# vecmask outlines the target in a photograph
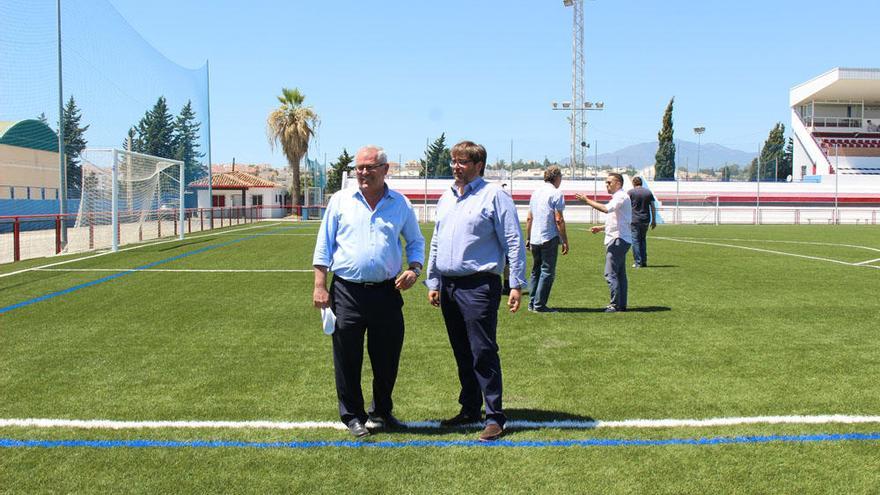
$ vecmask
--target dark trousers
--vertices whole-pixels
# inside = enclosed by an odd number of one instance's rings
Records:
[[[530,298],[529,307],[539,311],[545,309],[554,280],[558,254],[559,237],[557,236],[542,244],[536,245],[530,245],[530,250],[533,256],[533,265],[530,280]]]
[[[393,407],[392,394],[396,380],[404,336],[404,323],[402,311],[403,300],[399,291],[394,288],[393,279],[382,284],[366,285],[349,282],[335,276],[331,285],[331,306],[337,317],[335,331],[332,337],[336,388],[341,420],[347,424],[354,419],[367,420],[361,384],[361,374],[365,333],[368,333],[367,348],[373,373],[371,413],[382,415],[390,413]]]
[[[611,299],[610,304],[614,305],[617,309],[626,309],[627,305],[627,297],[628,287],[626,271],[626,254],[630,247],[630,244],[617,237],[606,248],[605,277],[609,287]]]
[[[633,239],[632,249],[633,253],[634,264],[640,266],[647,266],[647,257],[646,238],[649,224],[645,223],[631,223],[631,231]]]
[[[461,389],[459,400],[462,412],[475,416],[479,415],[481,406],[485,400],[487,422],[494,422],[503,426],[506,420],[502,405],[502,379],[501,366],[496,337],[498,307],[501,299],[501,278],[494,274],[478,274],[467,277],[457,278],[441,277],[440,304],[450,342],[456,362]]]

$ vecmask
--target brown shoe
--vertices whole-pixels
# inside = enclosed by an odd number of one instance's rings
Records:
[[[495,441],[502,436],[504,432],[503,428],[499,425],[495,423],[488,423],[484,429],[479,436],[479,440],[485,442]]]

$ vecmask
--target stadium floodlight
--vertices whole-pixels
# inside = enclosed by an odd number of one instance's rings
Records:
[[[704,126],[700,126],[693,129],[695,133],[698,137],[698,149],[697,170],[699,173],[700,167],[700,162],[701,140],[701,135],[705,132],[706,128]]]
[[[569,101],[563,101],[562,104],[563,109],[569,109],[571,106],[571,102]]]
[[[567,7],[573,6],[574,4],[574,0],[563,0],[563,5]]]

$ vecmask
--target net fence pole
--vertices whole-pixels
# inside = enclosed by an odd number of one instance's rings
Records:
[[[118,152],[115,148],[112,152],[111,193],[111,244],[113,252],[118,252],[119,248],[119,229],[118,206],[119,200],[118,196],[119,192],[118,177]]]
[[[185,207],[185,162],[179,162],[179,195],[178,216],[179,234],[178,238],[183,241],[184,237]]]
[[[207,205],[209,209],[209,215],[210,223],[213,230],[213,207],[212,170],[211,147],[210,90],[210,76],[209,61],[206,61],[205,72],[206,70],[206,84],[205,88],[207,97],[206,114],[207,134],[207,145],[206,154],[208,183],[207,192]]]
[[[61,244],[63,250],[67,245],[67,229],[65,220],[67,195],[66,166],[64,139],[64,112],[63,89],[62,71],[61,30],[61,0],[57,0],[56,4],[57,10],[57,67],[58,71],[59,111],[58,141],[59,155],[59,186],[58,190],[59,210],[62,219],[61,230]]]

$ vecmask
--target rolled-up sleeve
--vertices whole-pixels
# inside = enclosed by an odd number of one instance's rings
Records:
[[[337,223],[336,213],[338,201],[337,195],[334,195],[329,202],[323,218],[319,228],[313,258],[313,266],[321,266],[330,267],[336,247],[335,241],[336,237]]]
[[[496,194],[494,200],[496,212],[495,219],[495,228],[498,239],[502,242],[502,250],[506,252],[510,269],[510,286],[516,288],[526,287],[525,275],[526,269],[524,245],[522,241],[522,234],[515,205],[511,197],[503,192]]]
[[[435,225],[430,243],[430,247],[427,267],[426,272],[426,279],[424,283],[429,290],[440,290],[440,274],[437,269],[436,264],[438,241],[439,220]]]
[[[410,202],[405,199],[407,212],[402,232],[406,245],[406,255],[408,264],[418,263],[424,267],[425,253],[424,255],[425,242],[422,234],[414,211]]]

